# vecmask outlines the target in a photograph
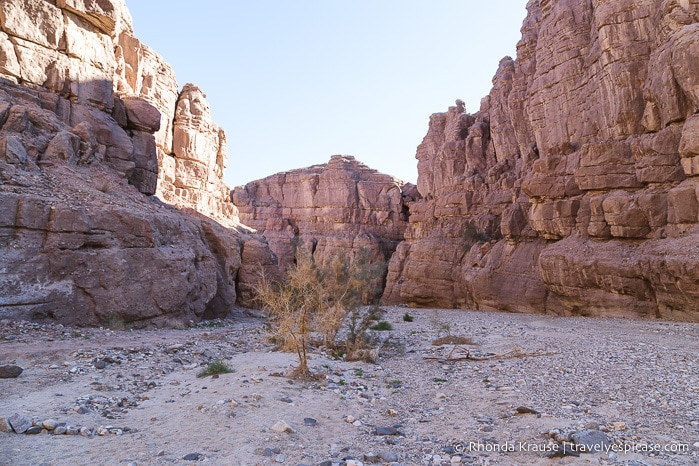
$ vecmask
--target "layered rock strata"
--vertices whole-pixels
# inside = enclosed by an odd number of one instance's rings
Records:
[[[351,259],[362,249],[369,251],[373,260],[388,261],[403,237],[408,224],[410,204],[417,198],[415,186],[371,169],[350,156],[335,155],[328,163],[277,174],[236,188],[232,193],[233,202],[239,209],[241,221],[265,235],[283,270],[292,264],[300,247],[310,250],[318,263],[325,263],[336,255],[344,253]]]
[[[411,206],[410,226],[390,265],[385,301],[422,305],[561,314],[641,316],[699,320],[699,116],[699,2],[687,0],[642,0],[574,2],[531,0],[515,59],[503,58],[493,81],[494,87],[475,115],[466,113],[461,104],[431,117],[429,131],[417,153],[419,173],[418,188],[424,199]]]
[[[277,268],[264,239],[239,226],[239,222],[220,180],[225,162],[225,137],[211,121],[202,93],[190,84],[180,93],[169,65],[133,37],[130,18],[123,1],[55,0],[1,0],[0,5],[0,318],[51,318],[70,324],[95,325],[118,321],[135,326],[179,324],[227,314],[234,304],[251,305],[258,266]],[[163,181],[171,170],[158,168],[165,156],[187,161],[177,168],[185,173],[178,179],[187,180],[201,176],[190,172],[190,161],[209,173],[198,186],[186,181],[181,189]],[[150,196],[157,191],[167,200],[192,209],[186,214]]]

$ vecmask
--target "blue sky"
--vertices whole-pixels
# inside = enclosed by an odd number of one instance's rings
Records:
[[[334,154],[352,155],[371,167],[414,183],[417,179],[415,151],[426,132],[430,113],[445,111],[458,97],[466,102],[468,112],[478,110],[481,98],[488,94],[499,60],[506,55],[514,56],[522,22],[526,14],[526,0],[307,0],[126,0],[133,18],[136,36],[163,56],[174,68],[180,86],[192,81],[207,94],[215,122],[227,131],[229,160],[225,181],[232,187],[282,171],[325,162]]]

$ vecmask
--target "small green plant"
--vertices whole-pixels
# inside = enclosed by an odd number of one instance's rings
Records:
[[[362,369],[356,369],[355,371],[355,375],[359,377],[363,377],[364,374]]]
[[[372,330],[379,331],[388,331],[392,330],[392,326],[389,322],[385,321],[380,321],[375,325],[371,327]]]
[[[414,317],[408,313],[406,312],[403,317],[403,321],[406,322],[412,322],[414,321]]]
[[[440,315],[437,311],[431,319],[431,325],[436,333],[438,338],[445,336],[447,337],[452,335],[451,330],[451,326],[449,322],[442,320]]]
[[[203,328],[219,328],[224,326],[222,325],[224,325],[222,321],[217,319],[218,320],[213,320],[203,321],[198,324],[198,327]]]
[[[346,384],[346,381],[344,379],[340,379],[338,382],[338,385],[343,386],[347,385]]]
[[[345,353],[341,351],[335,351],[337,352],[333,352],[332,355],[331,354],[333,360],[342,360],[345,355]]]
[[[439,384],[445,383],[448,381],[445,379],[439,378],[435,378],[434,377],[433,382]]]
[[[388,386],[392,388],[398,388],[402,387],[403,383],[402,381],[398,380],[392,380],[388,382]]]
[[[231,373],[235,371],[229,367],[222,361],[217,359],[212,361],[208,363],[206,367],[201,370],[197,375],[198,378],[201,378],[217,374]]]

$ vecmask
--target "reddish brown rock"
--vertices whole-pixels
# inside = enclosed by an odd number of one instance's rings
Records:
[[[101,325],[117,319],[134,326],[182,325],[199,319],[226,316],[234,304],[252,306],[257,264],[276,274],[274,258],[263,238],[240,225],[221,179],[226,157],[224,133],[211,122],[202,93],[190,84],[180,93],[170,66],[133,36],[130,17],[122,0],[59,0],[55,2],[0,0],[0,317],[7,318],[53,319],[78,325]],[[175,173],[166,160],[198,163],[196,171],[184,165],[181,187],[158,182]],[[157,192],[166,200],[187,210],[177,210],[152,195]]]
[[[540,313],[660,317],[699,320],[698,288],[694,278],[698,224],[699,124],[695,114],[699,107],[699,4],[687,1],[572,2],[530,1],[516,60],[503,59],[480,111],[469,115],[458,105],[431,117],[429,130],[417,153],[419,174],[418,187],[424,198],[411,206],[410,226],[390,265],[384,300],[423,306],[466,307]]]
[[[351,258],[361,249],[367,249],[374,259],[387,261],[403,237],[407,224],[409,205],[414,199],[414,186],[371,169],[349,156],[331,156],[329,163],[282,173],[236,188],[232,194],[233,201],[239,209],[241,221],[264,234],[284,269],[294,262],[297,247],[303,247],[311,251],[318,262],[323,263],[339,253],[345,253]]]

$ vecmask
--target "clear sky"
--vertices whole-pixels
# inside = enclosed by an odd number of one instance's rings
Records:
[[[426,132],[430,114],[447,110],[459,98],[465,101],[469,112],[478,111],[481,98],[488,94],[499,60],[506,55],[514,56],[527,0],[141,0],[127,0],[137,37],[158,52],[174,67],[180,87],[189,81],[199,86],[208,97],[215,122],[227,131],[229,160],[225,181],[232,187],[282,171],[327,162],[333,154],[352,155],[371,167],[414,183],[418,177],[415,151]]]

